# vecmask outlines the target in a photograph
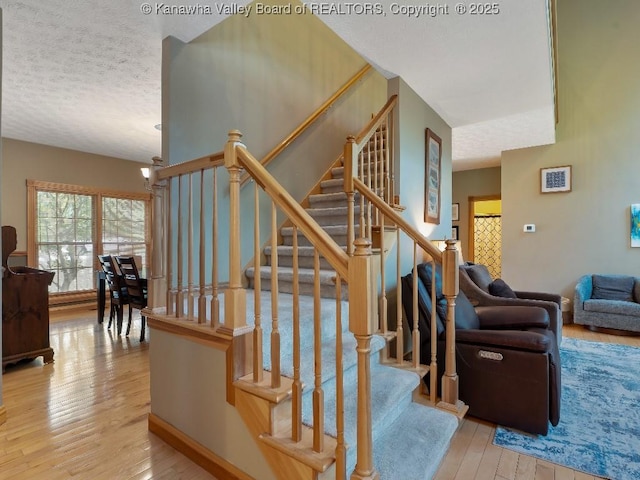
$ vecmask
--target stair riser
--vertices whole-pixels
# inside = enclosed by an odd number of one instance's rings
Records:
[[[301,295],[313,296],[314,292],[314,284],[301,281],[298,283],[299,293]],[[336,298],[335,286],[321,285],[320,292],[320,296],[323,298]],[[293,293],[293,283],[289,281],[284,281],[280,280],[278,283],[278,291],[284,293]],[[262,291],[271,291],[271,282],[262,278]],[[342,285],[342,300],[348,300],[348,292],[346,286]],[[249,279],[249,283],[250,289],[254,287],[253,279]]]
[[[298,256],[298,264],[300,268],[305,268],[314,269],[314,258],[306,256]],[[293,256],[288,254],[278,254],[278,265],[285,267],[293,267]],[[321,257],[320,260],[320,269],[327,270],[332,270],[333,268],[325,259]],[[271,265],[271,256],[267,254],[267,265]]]
[[[331,215],[317,216],[311,213],[311,215],[316,221],[320,226],[347,225],[347,215]],[[354,215],[354,224],[357,225],[359,220],[359,213]]]
[[[344,167],[336,167],[331,170],[332,175],[332,179],[343,179],[344,177]],[[368,172],[365,166],[365,171],[364,180],[363,180],[366,184],[368,181]],[[373,165],[371,167],[371,173],[372,177],[375,176],[375,173]],[[378,175],[380,175],[381,169],[381,164],[379,164],[378,169]]]
[[[331,237],[338,245],[342,246],[346,246],[347,242],[347,235],[331,235]],[[302,235],[300,233],[298,236],[298,246],[312,246],[311,242]],[[293,235],[287,235],[283,237],[283,244],[289,246],[293,246]]]

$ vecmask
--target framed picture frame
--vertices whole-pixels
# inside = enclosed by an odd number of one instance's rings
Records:
[[[452,226],[452,237],[450,237],[454,240],[459,240],[459,226]]]
[[[540,169],[541,176],[540,177],[540,189],[541,193],[549,193],[570,192],[572,188],[571,185],[571,166],[564,166],[544,168]]]
[[[630,241],[631,247],[640,247],[640,204],[632,204],[630,207],[630,214],[631,219],[630,232]]]
[[[440,214],[441,206],[440,202],[441,182],[441,166],[442,144],[441,138],[428,128],[425,131],[425,190],[424,213],[424,221],[427,223],[440,224]]]
[[[459,221],[459,203],[453,203],[452,206],[452,221]]]

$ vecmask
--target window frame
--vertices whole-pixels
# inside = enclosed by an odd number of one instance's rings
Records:
[[[151,230],[151,193],[144,193],[130,192],[101,188],[34,180],[28,179],[27,184],[27,265],[34,268],[38,268],[37,238],[37,193],[43,191],[57,193],[88,195],[93,196],[93,237],[92,242],[94,251],[93,266],[94,272],[100,268],[97,258],[103,251],[103,217],[102,213],[103,197],[143,201],[145,202],[145,263],[149,265],[151,242],[150,236]],[[96,288],[89,290],[49,293],[50,305],[95,300]]]

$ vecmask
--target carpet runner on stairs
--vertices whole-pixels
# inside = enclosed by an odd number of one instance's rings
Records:
[[[458,426],[458,420],[454,415],[411,402],[413,392],[418,386],[421,378],[415,373],[381,364],[379,359],[386,342],[381,336],[374,336],[371,341],[372,413],[374,446],[374,461],[381,474],[381,479],[419,480],[431,478],[446,452],[450,440]],[[335,299],[321,299],[322,351],[322,386],[324,393],[325,431],[328,435],[336,436],[336,357],[336,303]],[[343,377],[345,401],[345,441],[347,445],[347,472],[352,472],[356,461],[357,358],[355,337],[348,331],[348,302],[342,301],[343,361]],[[314,387],[313,324],[314,301],[312,297],[300,296],[301,364],[301,379],[303,383],[303,424],[312,425],[312,395]],[[281,371],[284,376],[293,377],[292,295],[281,293],[278,298],[278,319],[281,342]],[[271,297],[270,292],[261,292],[260,299],[263,315],[262,324],[265,341],[263,355],[265,369],[270,371]],[[251,289],[247,293],[248,324],[253,325],[254,293]]]

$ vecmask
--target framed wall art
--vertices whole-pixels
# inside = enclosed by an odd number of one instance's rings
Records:
[[[540,168],[541,176],[541,193],[571,192],[571,166],[558,166],[560,167]]]
[[[452,206],[452,221],[459,221],[459,203],[453,203]]]
[[[630,208],[631,218],[630,234],[631,238],[631,247],[640,247],[640,204],[632,204]]]
[[[427,223],[440,224],[440,216],[441,166],[442,144],[441,138],[437,136],[434,132],[427,128],[425,135],[425,192],[424,221]]]
[[[452,226],[452,237],[450,237],[454,240],[459,240],[459,227],[457,226]]]

